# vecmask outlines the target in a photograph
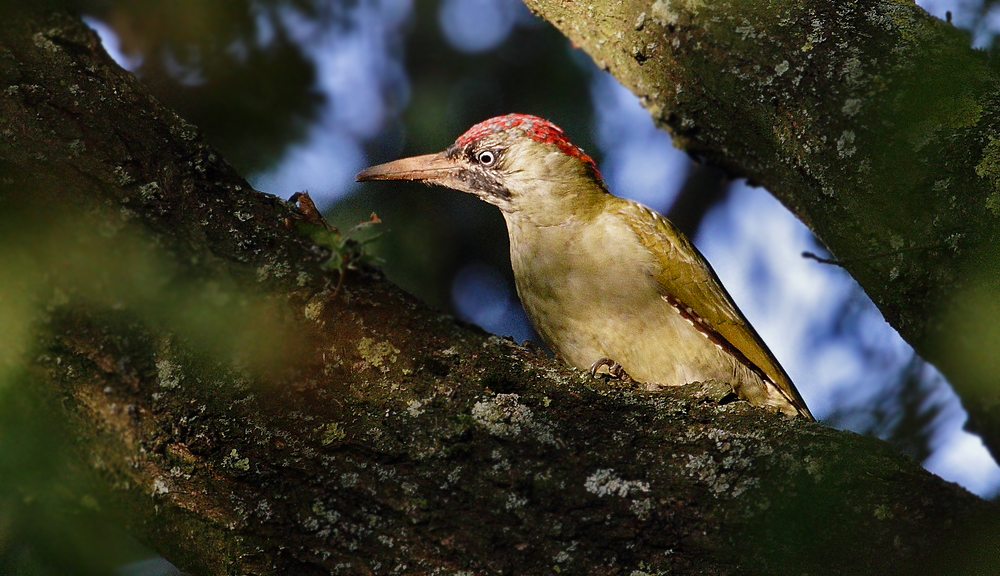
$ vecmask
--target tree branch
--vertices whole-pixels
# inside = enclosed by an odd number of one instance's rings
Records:
[[[4,317],[31,326],[39,343],[20,357],[24,367],[0,374],[19,395],[39,398],[38,419],[66,439],[66,461],[57,467],[62,489],[44,494],[38,485],[21,485],[21,507],[57,499],[76,513],[98,510],[191,574],[398,574],[461,570],[501,574],[568,573],[899,573],[995,544],[973,537],[994,514],[993,506],[928,473],[881,442],[760,410],[739,402],[719,404],[715,387],[694,385],[655,395],[601,381],[433,312],[368,270],[351,271],[336,294],[337,274],[323,269],[331,254],[298,233],[293,206],[251,188],[202,142],[195,129],[159,104],[101,51],[97,37],[73,17],[56,15],[9,18],[0,32],[0,149],[4,211],[9,253],[30,255],[20,296],[34,308],[28,315]],[[18,434],[6,422],[0,440]]]
[[[1000,344],[1000,290],[995,279],[1000,277],[1000,146],[995,137],[1000,125],[997,77],[982,51],[971,50],[968,35],[931,16],[914,4],[872,0],[749,3],[745,2],[628,0],[616,3],[578,3],[553,0],[526,0],[530,8],[551,22],[640,97],[655,121],[673,133],[674,143],[692,154],[765,186],[813,230],[856,279],[899,333],[950,379],[970,413],[970,427],[981,434],[995,456],[1000,453],[1000,362],[993,353]]]

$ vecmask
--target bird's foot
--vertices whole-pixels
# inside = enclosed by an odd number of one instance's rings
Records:
[[[599,371],[602,367],[606,367],[610,376],[616,379],[622,380],[624,382],[629,382],[633,381],[631,378],[620,364],[613,360],[605,357],[594,362],[590,368],[590,372],[593,377],[597,377]]]

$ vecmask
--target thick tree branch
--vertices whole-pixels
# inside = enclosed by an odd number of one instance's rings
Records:
[[[21,486],[20,506],[58,498],[74,509],[99,510],[192,574],[392,574],[466,570],[476,573],[530,574],[560,572],[600,574],[673,573],[902,573],[994,543],[975,537],[994,513],[993,506],[932,475],[879,441],[766,412],[740,402],[720,404],[697,385],[654,396],[603,382],[433,312],[370,272],[352,272],[336,293],[337,274],[321,268],[329,254],[297,231],[292,206],[252,189],[203,143],[195,130],[150,97],[136,80],[110,63],[94,35],[69,15],[9,19],[0,33],[0,156],[4,160],[0,202],[32,223],[18,239],[30,238],[31,266],[52,265],[29,281],[39,346],[18,376],[21,394],[45,399],[70,446],[61,471],[75,489],[40,495],[38,486]],[[81,223],[49,217],[58,204]],[[260,358],[275,348],[279,358]]]
[[[732,2],[709,0],[628,0],[614,4],[527,0],[528,4],[640,96],[654,119],[673,134],[676,146],[767,187],[815,232],[864,288],[889,321],[918,352],[943,370],[965,401],[973,426],[996,454],[1000,454],[1000,371],[995,352],[1000,343],[1000,293],[996,280],[1000,275],[1000,109],[996,75],[982,52],[970,49],[968,36],[911,3],[872,0],[787,2]]]

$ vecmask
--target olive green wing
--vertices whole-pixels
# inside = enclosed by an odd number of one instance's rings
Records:
[[[736,305],[709,264],[693,244],[669,220],[642,205],[622,199],[619,208],[643,245],[658,258],[659,269],[651,271],[662,290],[664,300],[673,305],[710,338],[775,385],[798,411],[812,420],[812,416],[790,378]]]

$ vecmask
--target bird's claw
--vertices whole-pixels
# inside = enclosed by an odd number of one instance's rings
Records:
[[[613,378],[625,381],[631,380],[631,378],[620,364],[613,360],[605,357],[594,362],[590,368],[590,372],[593,377],[597,377],[598,371],[603,367],[608,367],[608,374]]]

